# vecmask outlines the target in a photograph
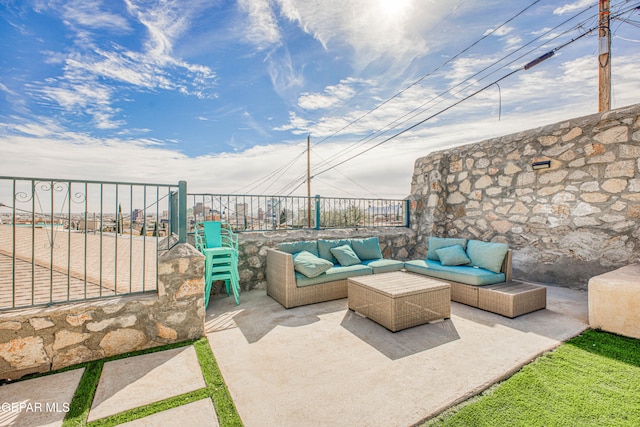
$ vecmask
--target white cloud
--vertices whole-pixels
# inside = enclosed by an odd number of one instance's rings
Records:
[[[312,124],[309,120],[300,117],[294,112],[289,112],[289,119],[288,123],[281,126],[276,127],[272,130],[281,131],[290,131],[295,134],[299,134],[308,133],[309,126]]]
[[[450,64],[451,70],[446,72],[445,77],[452,82],[450,84],[457,84],[476,74],[479,70],[483,69],[492,64],[496,61],[496,57],[488,56],[477,57],[475,56],[461,57],[455,60]]]
[[[114,129],[124,124],[124,122],[113,118],[119,111],[110,105],[113,91],[111,87],[98,83],[89,79],[82,80],[69,80],[60,82],[55,85],[27,85],[27,90],[41,99],[49,101],[58,106],[65,111],[78,115],[87,114],[91,116],[95,126],[100,129]]]
[[[0,130],[2,130],[4,134],[25,135],[32,137],[46,137],[53,134],[62,132],[63,130],[60,126],[56,125],[51,119],[42,117],[38,122],[19,123],[11,125],[4,123],[0,123]]]
[[[248,128],[253,130],[260,135],[266,138],[270,137],[269,132],[254,118],[252,114],[245,110],[242,115],[244,122]]]
[[[316,92],[305,91],[304,67],[309,65],[294,62],[286,47],[277,36],[276,11],[298,25],[338,55],[353,55],[356,66],[364,67],[383,57],[403,67],[430,49],[435,38],[423,37],[430,23],[443,15],[444,2],[438,2],[431,16],[425,2],[408,2],[406,10],[399,10],[393,25],[367,0],[327,0],[323,7],[304,0],[261,1],[254,11],[246,10],[246,16],[252,24],[250,36],[256,46],[281,46],[266,53],[267,68],[276,91],[299,107],[289,113],[289,120],[274,129],[296,135],[311,133],[315,142],[354,122],[347,130],[314,148],[320,159],[330,159],[332,164],[369,147],[454,102],[462,95],[439,105],[440,99],[420,107],[451,84],[468,77],[495,60],[491,53],[456,59],[448,67],[370,114],[368,109],[386,99],[384,76],[376,76],[376,82],[355,77],[345,78]],[[0,123],[0,150],[3,154],[3,174],[104,180],[172,183],[187,179],[190,191],[230,192],[261,177],[305,150],[304,140],[243,149],[240,143],[233,143],[240,151],[212,156],[189,157],[175,148],[174,141],[132,137],[145,129],[122,129],[117,138],[104,139],[66,129],[59,124],[41,118],[13,125]],[[497,120],[498,90],[493,88],[383,145],[337,168],[384,197],[402,197],[408,193],[415,159],[448,146],[469,143],[595,112],[595,60],[592,56],[563,61],[560,54],[551,61],[502,82],[502,121]],[[174,46],[190,25],[190,11],[176,8],[189,8],[192,2],[160,2],[157,9],[147,9],[147,3],[130,0],[129,26],[146,28],[140,50],[98,43],[90,34],[78,30],[75,51],[49,54],[50,62],[64,66],[62,75],[28,87],[29,93],[37,93],[44,102],[75,114],[90,114],[98,128],[109,129],[121,125],[115,104],[124,90],[154,91],[167,90],[208,97],[215,84],[215,74],[210,68],[182,60],[174,52]],[[614,71],[614,105],[623,106],[640,99],[636,76],[640,75],[640,66],[635,56],[616,56]],[[351,186],[339,173],[323,173],[313,183],[313,193],[336,195],[336,187],[362,195],[362,190]],[[295,165],[272,190],[304,172],[305,164]],[[262,125],[247,111],[244,115],[246,126],[264,135]],[[367,92],[352,106],[350,101],[361,88],[379,88],[378,98]],[[364,139],[371,131],[399,126],[373,142]],[[502,43],[517,42],[517,32],[502,28]],[[334,108],[348,102],[350,107],[337,112]],[[80,27],[81,18],[75,17],[75,27]],[[420,110],[401,118],[415,107]],[[318,172],[321,160],[313,165]],[[422,64],[415,64],[417,69],[427,68]],[[204,113],[197,119],[208,120]],[[251,8],[256,4],[242,3]],[[359,76],[352,70],[348,75]]]
[[[595,1],[591,0],[579,0],[572,3],[568,3],[561,6],[553,10],[553,14],[557,15],[561,15],[583,9],[593,5]]]
[[[509,37],[505,38],[505,41],[506,49],[510,50],[518,48],[521,44],[523,40],[522,39],[522,38],[518,36],[513,36],[515,37]]]
[[[538,36],[547,33],[553,29],[550,27],[545,27],[538,30],[533,31],[529,32],[533,35]]]
[[[358,138],[367,136],[374,132],[378,134],[386,133],[391,135],[394,129],[401,129],[403,124],[418,112],[427,109],[432,106],[428,101],[436,96],[432,88],[415,86],[395,98],[384,102],[379,99],[375,100],[379,106],[375,111],[352,107],[333,111],[312,121],[300,117],[294,113],[290,113],[290,120],[288,125],[279,128],[275,130],[288,130],[295,134],[302,134],[311,133],[314,137],[321,138],[333,135],[341,129],[348,128],[339,134],[358,136]],[[412,111],[415,107],[418,110]]]
[[[190,17],[199,12],[203,6],[199,1],[188,3],[165,1],[149,6],[147,2],[125,0],[130,17],[124,17],[100,10],[100,2],[92,0],[86,3],[78,0],[67,4],[61,9],[62,17],[75,33],[76,42],[73,50],[66,52],[45,52],[49,63],[63,65],[63,74],[29,86],[30,92],[74,115],[91,114],[95,126],[100,129],[115,129],[125,124],[124,120],[116,118],[120,110],[113,105],[117,93],[124,90],[145,91],[160,89],[173,91],[200,98],[214,97],[213,89],[216,84],[216,75],[209,67],[189,63],[173,55],[173,43],[189,29]],[[100,41],[84,28],[131,31],[131,27],[127,18],[132,18],[146,29],[142,51],[132,51],[109,41]]]
[[[504,36],[510,33],[514,30],[514,28],[507,25],[504,25],[496,29],[492,28],[487,30],[483,35],[484,36],[491,34],[499,37]]]
[[[374,84],[374,82],[356,78],[350,77],[340,81],[337,85],[331,85],[326,87],[322,93],[302,93],[298,99],[298,105],[305,110],[314,110],[331,108],[342,104],[357,94],[357,86]]]
[[[269,0],[238,0],[239,7],[247,14],[249,24],[242,32],[246,40],[255,45],[260,49],[263,49],[275,45],[279,45],[281,41],[281,36],[276,17],[271,7]]]
[[[111,30],[119,32],[129,32],[131,28],[128,21],[124,17],[102,10],[102,1],[98,0],[74,0],[64,4],[61,8],[64,18],[67,22],[91,30],[102,29]]]
[[[47,176],[55,178],[167,183],[188,182],[190,192],[230,193],[255,181],[304,152],[305,142],[258,146],[242,151],[211,156],[189,157],[170,147],[169,142],[150,139],[101,139],[77,132],[70,132],[48,119],[40,119],[15,125],[0,124],[0,150],[3,154],[3,174],[10,176]],[[402,198],[408,194],[415,160],[434,151],[457,145],[472,143],[594,113],[597,109],[594,56],[585,56],[521,73],[502,83],[502,121],[497,118],[498,99],[496,90],[488,91],[442,115],[439,122],[433,120],[336,168],[370,191],[383,197]],[[640,66],[634,56],[618,56],[614,70],[614,108],[637,102],[640,93],[635,76],[640,75]],[[313,148],[314,158],[312,174],[370,147],[381,140],[354,144],[356,138],[343,138],[329,140]],[[399,116],[407,107],[429,98],[431,89],[417,87],[388,105],[388,110],[382,109],[358,123],[357,131],[370,131]],[[365,191],[333,169],[312,180],[312,193],[330,196],[363,195]],[[328,116],[315,123],[291,113],[289,123],[282,127],[296,134],[312,131],[313,141],[364,111],[354,111],[345,117]],[[296,177],[304,174],[306,165],[303,157],[283,177],[264,192],[264,187],[257,187],[253,192],[265,194],[275,192]],[[307,190],[303,185],[296,194],[302,194]],[[216,171],[216,180],[211,180],[211,171]],[[329,160],[330,164],[323,164],[323,159]]]
[[[393,66],[398,67],[406,67],[414,58],[425,55],[430,48],[426,40],[435,43],[435,39],[424,37],[424,31],[432,26],[451,8],[451,4],[436,3],[411,0],[402,2],[403,8],[397,10],[392,14],[385,8],[385,2],[372,2],[368,0],[329,0],[322,2],[314,2],[303,0],[276,0],[280,6],[281,14],[290,20],[299,24],[301,28],[319,41],[326,48],[330,45],[348,47],[353,50],[353,64],[357,70],[361,70],[382,58],[394,58]]]
[[[544,66],[519,73],[500,83],[500,92],[497,86],[491,88],[439,115],[405,135],[421,135],[428,128],[438,129],[450,122],[456,122],[462,128],[467,122],[489,117],[497,118],[500,100],[502,104],[502,122],[508,122],[511,112],[528,112],[532,116],[548,116],[547,111],[561,112],[561,116],[568,117],[565,108],[571,113],[581,110],[587,112],[589,106],[597,103],[597,75],[596,58],[590,55],[563,61],[559,54],[550,62],[545,62]],[[506,72],[454,95],[446,95],[443,99],[434,97],[440,91],[424,86],[415,86],[375,111],[351,109],[347,114],[328,114],[312,120],[292,113],[288,124],[279,130],[288,130],[295,134],[311,133],[314,138],[321,138],[331,135],[353,122],[358,121],[339,134],[343,136],[343,148],[361,140],[363,148],[368,143],[362,138],[378,128],[382,131],[394,128],[371,141],[376,143],[440,111]],[[633,56],[619,56],[614,71],[614,90],[617,106],[623,106],[640,100],[640,89],[634,76],[640,75],[640,68]],[[453,62],[453,71],[445,73],[457,82],[468,77],[474,70],[492,62],[490,58],[462,59]],[[533,120],[517,123],[521,130],[531,127]],[[436,140],[428,133],[429,142]]]
[[[287,48],[273,51],[266,58],[268,72],[274,89],[282,98],[287,99],[295,97],[304,85],[304,76],[301,69],[297,68],[294,64]]]

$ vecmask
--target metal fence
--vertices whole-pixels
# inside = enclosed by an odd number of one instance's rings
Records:
[[[164,238],[173,232],[177,234],[176,225],[171,223],[172,212],[171,200],[175,198],[180,185],[171,185],[8,177],[0,177],[0,310],[35,306],[152,291],[157,291],[157,260],[162,251],[169,249],[170,239]]]
[[[0,311],[156,291],[158,284],[158,257],[174,243],[187,241],[187,233],[195,222],[205,220],[224,220],[237,231],[312,228],[385,227],[409,227],[409,206],[406,200],[243,195],[187,194],[187,182],[181,181],[175,185],[15,177],[0,176]]]
[[[315,229],[365,227],[409,227],[409,200],[383,199],[335,198],[317,196],[313,197],[285,196],[202,194],[187,193],[188,213],[191,224],[204,220],[221,220],[229,222],[235,231],[264,231],[280,229],[291,229],[310,228]]]

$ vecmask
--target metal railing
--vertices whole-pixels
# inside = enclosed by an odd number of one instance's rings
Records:
[[[204,194],[187,194],[187,182],[181,181],[175,185],[0,176],[0,311],[156,291],[158,286],[158,257],[174,244],[187,242],[187,233],[196,222],[204,220],[225,220],[236,231],[365,227],[409,227],[409,205],[407,200],[276,196]]]
[[[181,185],[143,184],[135,183],[7,177],[0,176],[0,310],[46,305],[135,293],[154,292],[158,289],[157,260],[162,251],[170,249],[171,239],[165,239],[173,232],[186,242],[186,229],[183,233],[171,219],[178,220],[170,203],[175,200],[184,207],[184,196],[181,204],[176,196]]]
[[[309,228],[313,229],[371,227],[409,227],[409,200],[383,199],[336,198],[317,196],[313,197],[215,194],[199,194],[187,193],[188,216],[191,224],[204,220],[222,220],[228,222],[235,231],[264,231],[280,229],[294,229]]]

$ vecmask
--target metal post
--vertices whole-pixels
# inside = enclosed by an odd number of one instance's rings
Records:
[[[307,138],[307,198],[308,196],[307,203],[307,227],[311,229],[311,204],[310,206],[311,198],[311,191],[310,160],[310,133]]]
[[[178,205],[178,243],[187,243],[187,181],[179,181],[178,185],[179,189],[178,198],[179,196]]]
[[[405,227],[409,228],[410,226],[410,200],[405,198],[404,203],[404,221]]]
[[[318,230],[320,229],[320,222],[321,218],[320,211],[320,195],[316,195],[315,198],[315,229]]]

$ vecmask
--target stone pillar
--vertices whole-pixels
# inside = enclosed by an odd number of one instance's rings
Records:
[[[204,333],[204,319],[206,315],[204,305],[204,256],[194,247],[186,242],[176,245],[158,259],[158,307],[153,317],[157,330],[157,338],[181,341],[201,337]]]

